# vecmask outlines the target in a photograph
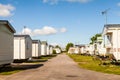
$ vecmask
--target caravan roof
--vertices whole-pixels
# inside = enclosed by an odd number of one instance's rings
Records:
[[[0,20],[0,24],[3,24],[7,26],[11,32],[15,33],[16,32],[12,25],[8,22],[10,21],[4,20]]]

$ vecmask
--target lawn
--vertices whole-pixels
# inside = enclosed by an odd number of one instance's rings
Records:
[[[68,54],[74,61],[78,63],[79,67],[81,67],[81,68],[89,69],[90,70],[98,71],[99,72],[109,73],[109,74],[117,74],[120,75],[120,65],[107,64],[107,65],[103,65],[103,64],[102,65],[100,60],[93,60],[93,57],[90,56],[83,56],[84,55]],[[101,65],[100,65],[101,64]]]

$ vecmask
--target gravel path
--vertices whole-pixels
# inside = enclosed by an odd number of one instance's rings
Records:
[[[93,71],[83,69],[79,68],[75,62],[66,55],[65,54],[61,54],[56,57],[52,59],[51,59],[44,63],[44,66],[28,70],[22,71],[12,75],[6,76],[0,76],[0,80],[120,80],[120,75],[106,74]]]

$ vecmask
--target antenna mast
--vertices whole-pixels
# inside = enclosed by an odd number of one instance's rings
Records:
[[[105,15],[105,21],[107,25],[108,22],[108,15],[107,15],[109,10],[111,9],[109,8],[104,11],[102,11],[102,15]]]
[[[24,30],[23,34],[27,34],[26,33],[25,31],[26,27],[25,25],[24,27],[23,31]]]

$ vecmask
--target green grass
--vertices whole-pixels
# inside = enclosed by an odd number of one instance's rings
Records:
[[[33,60],[27,61],[24,63],[33,63],[37,64],[41,62],[45,62],[49,60],[47,59],[50,59],[58,55],[55,54],[51,54],[53,55],[41,56],[38,58],[33,58]]]
[[[51,54],[53,55],[42,56],[38,59],[43,60],[47,60],[52,58],[58,55],[54,54]]]
[[[100,60],[93,60],[93,57],[89,56],[78,55],[74,54],[68,54],[74,61],[78,63],[79,67],[87,69],[96,71],[101,72],[112,74],[116,74],[120,75],[120,64],[119,66],[110,64],[110,63],[110,61],[109,61],[105,63],[109,63],[109,64],[105,65],[101,65],[100,66],[101,62]]]
[[[22,63],[24,64],[19,64],[15,65],[17,64],[13,65],[11,63],[11,66],[1,67],[0,70],[0,75],[8,75],[16,73],[22,71],[30,69],[34,69],[39,67],[44,65],[42,64],[26,64]]]
[[[14,71],[4,72],[0,73],[2,75],[10,75],[18,72],[22,70],[16,70]]]

